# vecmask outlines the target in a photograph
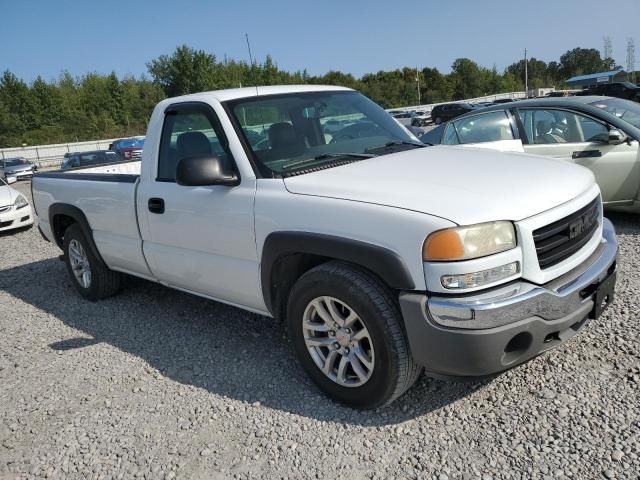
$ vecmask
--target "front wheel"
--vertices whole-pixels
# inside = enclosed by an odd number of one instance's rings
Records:
[[[374,276],[366,270],[341,262],[333,261],[314,268],[302,276],[294,286],[289,298],[287,314],[288,329],[293,346],[304,369],[323,392],[336,400],[356,408],[375,408],[391,403],[413,385],[422,370],[413,361],[397,304],[390,291]]]
[[[121,282],[121,274],[109,269],[103,261],[94,254],[82,230],[78,224],[73,224],[67,228],[64,234],[63,246],[65,263],[73,284],[77,291],[85,298],[92,301],[99,300],[114,295],[120,290]]]

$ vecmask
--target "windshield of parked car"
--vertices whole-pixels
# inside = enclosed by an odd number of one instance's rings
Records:
[[[629,100],[614,98],[609,99],[605,99],[592,102],[591,105],[602,109],[616,116],[638,128],[640,128],[640,104]]]
[[[15,159],[9,159],[4,161],[4,166],[7,167],[11,167],[23,165],[27,164],[27,161],[24,159],[19,158]]]
[[[422,145],[382,108],[361,94],[351,91],[326,91],[298,93],[239,99],[228,103],[230,111],[246,140],[258,169],[266,176],[290,176],[391,152],[395,149],[417,148]]]

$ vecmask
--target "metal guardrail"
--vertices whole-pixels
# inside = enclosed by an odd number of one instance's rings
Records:
[[[420,111],[429,112],[437,105],[455,103],[470,103],[489,102],[502,99],[524,99],[526,96],[524,91],[517,92],[512,92],[490,95],[469,99],[434,103],[414,106],[410,106],[398,108],[388,109],[387,112],[406,111],[404,112]]]
[[[58,144],[18,147],[0,149],[0,159],[19,157],[23,157],[41,167],[57,166],[61,163],[65,153],[107,149],[110,144],[117,139],[106,139],[102,140],[98,140],[81,142]]]

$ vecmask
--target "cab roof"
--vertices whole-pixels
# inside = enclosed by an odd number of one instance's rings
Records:
[[[197,93],[167,99],[173,102],[178,101],[190,101],[201,99],[209,99],[213,98],[221,102],[258,96],[272,95],[292,93],[318,92],[327,91],[354,91],[345,87],[322,85],[279,85],[277,86],[258,86],[230,89],[217,90]]]

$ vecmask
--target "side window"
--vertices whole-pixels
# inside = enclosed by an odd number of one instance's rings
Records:
[[[578,119],[578,125],[584,142],[591,142],[589,143],[599,142],[608,143],[609,132],[607,127],[603,124],[589,117],[581,115],[576,115]]]
[[[608,130],[605,125],[589,117],[578,113],[565,110],[543,109],[519,110],[519,116],[525,127],[528,143],[533,144],[575,143],[596,142],[606,142],[608,138]]]
[[[509,118],[505,111],[496,111],[483,114],[476,115],[454,121],[451,126],[455,129],[459,143],[462,144],[492,142],[504,140],[511,140],[515,139]]]
[[[447,124],[447,126],[442,139],[442,144],[449,145],[458,145],[460,142],[453,123]]]
[[[206,111],[204,107],[182,108],[178,106],[176,110],[166,114],[163,127],[159,153],[157,181],[175,182],[177,164],[181,159],[192,156],[205,155],[216,155],[223,161],[231,161],[225,141],[221,141],[221,131],[214,113]]]

